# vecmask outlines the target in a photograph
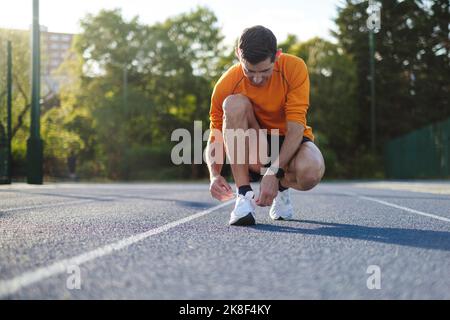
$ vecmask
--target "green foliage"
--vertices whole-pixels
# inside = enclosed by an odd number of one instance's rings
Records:
[[[236,60],[233,47],[225,47],[215,14],[206,8],[198,7],[192,11],[175,16],[154,25],[141,24],[137,17],[128,21],[124,19],[120,10],[104,10],[95,15],[87,15],[80,23],[83,31],[75,38],[70,57],[58,71],[70,80],[62,86],[58,95],[47,93],[48,89],[43,88],[44,98],[42,105],[41,131],[45,144],[45,168],[48,175],[59,176],[67,175],[67,159],[72,153],[77,155],[77,174],[84,179],[106,179],[153,180],[200,178],[207,174],[205,166],[173,166],[170,159],[172,130],[179,128],[193,129],[193,120],[203,120],[203,128],[207,127],[211,93],[214,83]],[[311,104],[307,118],[325,158],[328,178],[384,178],[381,151],[384,144],[394,137],[450,115],[449,100],[450,58],[448,42],[449,1],[383,0],[381,31],[376,35],[377,149],[375,153],[369,150],[370,134],[369,48],[366,22],[367,1],[348,0],[341,2],[336,21],[335,43],[316,38],[301,43],[293,34],[278,45],[283,51],[303,58],[308,66],[311,85]],[[30,86],[29,33],[0,30],[0,52],[5,52],[5,39],[13,40],[14,60],[13,157],[17,174],[23,174],[29,126]],[[0,73],[0,123],[4,113],[5,75]],[[0,53],[0,66],[3,71],[5,62]]]
[[[26,140],[28,137],[29,125],[30,121],[29,108],[31,99],[30,94],[30,63],[29,34],[26,32],[11,30],[0,29],[0,124],[6,127],[6,45],[7,41],[11,41],[12,45],[13,88],[12,97],[12,126],[13,134],[12,147],[14,158],[25,158],[26,150]]]
[[[12,139],[13,161],[13,174],[17,176],[25,175],[26,143],[29,135],[31,98],[30,93],[30,58],[29,31],[7,30],[0,29],[0,53],[6,52],[6,41],[12,41],[12,76],[13,80],[12,113]],[[66,175],[65,161],[71,150],[77,151],[83,148],[83,142],[77,134],[66,127],[75,113],[71,110],[60,105],[59,97],[52,93],[44,80],[41,84],[41,94],[43,102],[41,104],[41,134],[44,141],[44,156],[45,162],[44,167],[46,174],[57,176]],[[6,92],[1,90],[6,88],[6,73],[0,75],[0,125],[4,121],[6,110]],[[1,59],[0,63],[1,71],[6,70],[6,59]],[[44,50],[42,56],[43,62],[47,58]],[[1,53],[0,57],[7,57]]]
[[[170,18],[164,22],[150,26],[139,24],[137,17],[128,22],[123,19],[120,10],[102,11],[95,16],[89,15],[81,21],[83,32],[75,39],[73,62],[65,66],[65,71],[78,81],[63,91],[61,97],[62,104],[76,113],[67,125],[83,140],[80,154],[81,162],[96,159],[104,164],[106,176],[112,179],[133,179],[142,176],[142,172],[155,172],[160,168],[162,159],[166,167],[171,166],[170,155],[170,135],[175,128],[191,128],[194,120],[202,120],[207,124],[211,92],[214,80],[219,75],[223,49],[220,44],[222,40],[215,15],[207,9],[200,7],[193,11]]]
[[[288,52],[304,59],[308,67],[311,85],[310,94],[310,108],[308,114],[308,122],[313,128],[316,140],[321,149],[327,164],[327,176],[334,177],[347,177],[353,173],[348,164],[351,160],[358,129],[359,114],[356,102],[356,71],[354,62],[339,46],[330,42],[317,38],[301,43],[294,43],[292,37],[288,37]]]
[[[450,58],[448,42],[450,13],[448,0],[423,1],[419,0],[400,1],[396,0],[382,0],[381,31],[375,35],[376,47],[376,58],[377,124],[377,137],[380,149],[389,139],[450,116],[449,100]],[[363,116],[360,122],[360,144],[367,144],[369,140],[369,116],[370,96],[368,76],[369,72],[369,51],[368,34],[366,26],[367,12],[367,1],[347,0],[340,9],[336,21],[338,29],[335,35],[344,49],[354,58],[357,68],[357,94],[358,104]]]

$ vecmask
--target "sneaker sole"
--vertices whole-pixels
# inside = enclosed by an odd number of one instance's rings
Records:
[[[230,223],[230,225],[237,226],[245,226],[254,225],[256,224],[255,219],[251,213],[249,213],[249,214],[244,217],[243,217],[239,219],[235,222],[234,223]]]
[[[272,220],[279,221],[289,221],[293,219],[292,217],[280,217],[282,216],[276,218],[272,218]]]

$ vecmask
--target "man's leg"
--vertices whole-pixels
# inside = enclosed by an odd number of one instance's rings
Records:
[[[248,129],[255,126],[256,119],[254,116],[252,104],[248,98],[242,95],[231,95],[225,99],[223,106],[224,114],[224,118],[223,129],[225,150],[231,163],[231,168],[238,192],[234,209],[231,213],[229,225],[251,225],[255,224],[255,206],[253,200],[253,195],[249,180],[249,139],[251,144],[255,146],[257,139],[257,135],[251,133],[248,138],[245,136]],[[241,130],[237,137],[235,130]]]
[[[259,132],[260,126],[255,116],[251,101],[244,95],[237,94],[228,96],[223,103],[224,117],[223,127],[225,150],[231,162],[231,169],[237,188],[250,184],[249,177],[249,167],[259,166],[256,164],[249,164],[250,160],[249,153],[249,143],[254,146],[259,146]],[[225,129],[233,129],[231,130],[242,129],[244,132],[250,128],[255,130],[256,136],[256,140],[253,140],[255,136],[250,135],[250,139],[245,139],[245,145],[239,145],[234,141],[230,141],[230,137],[227,137]],[[245,160],[244,163],[237,163],[239,152],[244,153]],[[260,153],[258,147],[254,151]],[[262,141],[266,143],[268,141]]]
[[[281,181],[282,186],[291,188],[302,191],[306,191],[315,187],[321,180],[325,171],[325,166],[323,157],[318,147],[314,143],[307,141],[302,144],[299,150],[289,164],[285,177]]]

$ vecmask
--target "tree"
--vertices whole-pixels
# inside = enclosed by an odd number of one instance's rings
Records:
[[[12,63],[13,67],[12,78],[13,83],[12,98],[12,135],[13,175],[25,175],[26,142],[29,136],[31,102],[30,91],[31,93],[30,82],[31,67],[30,60],[30,36],[28,31],[0,29],[0,69],[2,72],[0,75],[0,127],[2,120],[6,118],[6,110],[5,106],[6,96],[6,59],[6,45],[7,41],[11,41],[12,45]],[[41,114],[44,116],[46,112],[53,108],[58,104],[57,97],[50,90],[46,83],[42,83],[41,87],[43,93],[41,107]],[[42,56],[46,60],[45,51]],[[41,128],[45,130],[45,123]]]
[[[449,46],[448,42],[450,14],[448,1],[444,0],[427,1],[415,0],[406,1],[382,0],[381,29],[376,36],[376,54],[377,132],[378,148],[394,137],[450,116],[448,83],[450,79]],[[368,76],[369,72],[368,38],[366,25],[367,13],[367,1],[348,0],[340,7],[336,21],[338,30],[335,35],[345,50],[354,57],[357,68],[358,85],[357,90],[359,108],[363,110],[360,125],[360,136],[359,143],[367,145],[369,140],[369,109],[370,101]]]
[[[120,10],[102,11],[95,16],[89,15],[81,21],[83,31],[76,39],[74,53],[77,57],[78,65],[73,65],[70,72],[79,80],[76,91],[71,93],[67,91],[63,94],[62,101],[73,109],[90,120],[88,128],[82,126],[80,121],[73,119],[71,126],[82,138],[85,147],[84,152],[85,160],[95,158],[104,164],[107,175],[111,178],[132,178],[144,174],[162,163],[170,167],[171,132],[177,128],[193,128],[193,120],[207,120],[213,80],[218,72],[217,67],[222,58],[220,44],[222,40],[215,15],[207,9],[200,7],[193,11],[170,18],[164,22],[149,26],[140,24],[137,17],[128,22],[123,19]],[[193,165],[191,173],[195,176],[198,168]],[[95,141],[95,147],[89,141]],[[90,135],[83,134],[87,130]]]
[[[322,151],[327,165],[327,177],[347,177],[352,175],[353,154],[355,153],[355,143],[358,132],[359,113],[356,102],[356,69],[352,58],[348,55],[337,45],[319,38],[314,38],[305,42],[293,42],[297,39],[288,36],[287,41],[279,45],[289,51],[288,52],[304,59],[308,67],[311,85],[310,94],[310,106],[308,114],[308,121],[313,127],[316,140]]]

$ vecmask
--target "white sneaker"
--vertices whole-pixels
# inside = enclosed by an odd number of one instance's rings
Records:
[[[290,197],[290,189],[283,191],[283,192],[279,191],[276,198],[274,199],[271,207],[269,213],[270,217],[274,220],[291,220],[293,217],[293,208]]]
[[[255,210],[256,206],[254,200],[254,195],[253,191],[248,191],[245,195],[237,194],[237,196],[234,210],[231,213],[229,224],[237,226],[254,225],[255,223]]]

